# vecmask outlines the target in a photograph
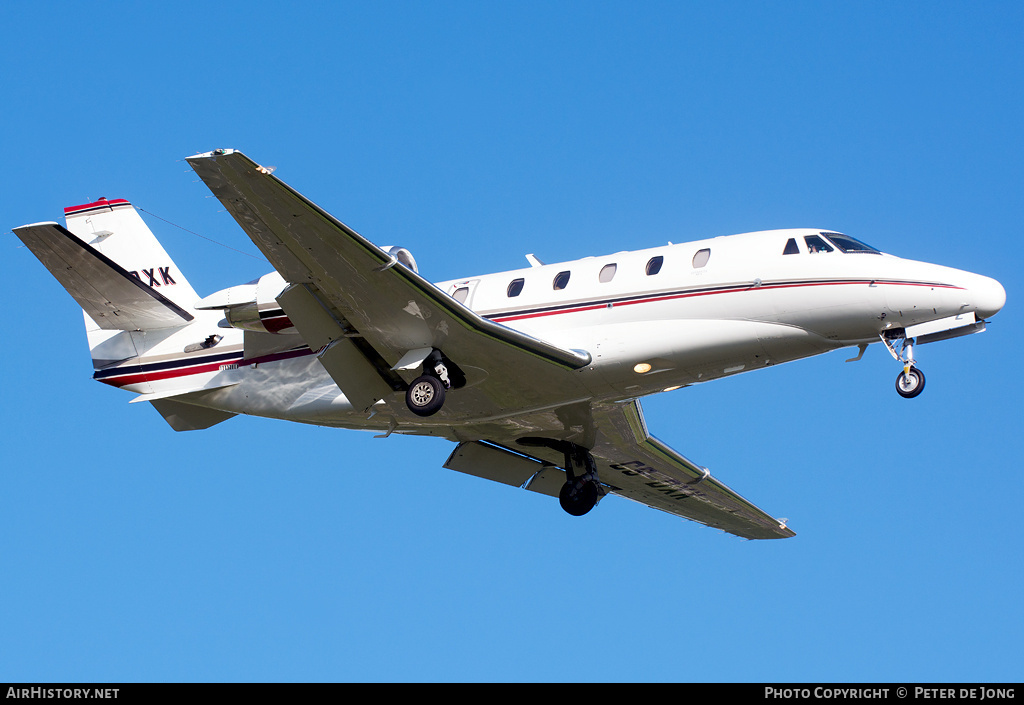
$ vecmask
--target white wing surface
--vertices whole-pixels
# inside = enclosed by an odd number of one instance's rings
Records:
[[[311,348],[332,347],[320,358],[341,388],[357,407],[367,408],[404,386],[397,366],[423,350],[440,349],[466,375],[466,388],[450,398],[441,414],[496,416],[507,410],[546,406],[557,400],[587,395],[574,376],[563,374],[589,364],[589,355],[558,347],[480,317],[279,180],[238,151],[220,150],[188,158],[189,163],[291,287],[278,300]],[[531,379],[535,383],[520,386],[512,380]],[[394,413],[403,414],[399,404],[392,404]],[[479,367],[472,361],[487,361]]]

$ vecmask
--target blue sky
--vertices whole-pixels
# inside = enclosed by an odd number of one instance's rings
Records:
[[[0,278],[8,305],[0,452],[0,681],[1021,681],[1021,375],[1014,355],[1024,343],[1017,295],[1022,281],[1024,6],[1015,2],[446,3],[437,2],[311,3],[303,9],[253,1],[162,5],[11,2],[0,7],[4,228],[62,217],[62,207],[118,196],[188,230],[254,255],[257,251],[181,159],[222,146],[240,149],[373,241],[410,247],[424,274],[435,281],[524,266],[526,252],[553,261],[760,229],[807,226],[841,230],[894,254],[981,272],[1003,282],[1009,302],[984,334],[917,349],[929,386],[920,398],[904,401],[892,389],[898,366],[876,345],[856,364],[847,350],[644,400],[652,432],[797,531],[790,541],[747,542],[613,497],[582,519],[569,518],[550,499],[443,470],[449,443],[236,418],[203,432],[174,433],[155,411],[93,381],[79,309],[13,234],[1,240]],[[270,271],[267,264],[149,217],[148,223],[202,296]]]

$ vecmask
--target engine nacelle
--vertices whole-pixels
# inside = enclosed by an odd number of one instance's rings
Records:
[[[418,274],[418,268],[415,260],[411,252],[406,248],[399,246],[386,246],[381,248],[385,252],[389,254],[395,260]]]
[[[203,299],[193,307],[198,310],[224,310],[225,321],[221,325],[256,332],[278,334],[297,334],[295,328],[276,300],[288,283],[275,271],[247,284],[239,285],[222,290]]]
[[[200,310],[223,310],[225,319],[221,326],[263,333],[282,334],[297,334],[296,330],[276,299],[288,285],[277,271],[268,274],[255,281],[221,290],[199,301],[193,308]],[[393,258],[392,265],[398,263],[418,273],[416,261],[409,249],[399,246],[388,246],[380,248]]]

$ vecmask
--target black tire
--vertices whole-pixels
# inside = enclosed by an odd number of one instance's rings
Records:
[[[559,494],[559,502],[564,511],[573,516],[582,516],[588,513],[597,503],[599,496],[597,484],[591,481],[584,483],[574,494],[572,485],[568,482],[563,485]]]
[[[911,367],[905,375],[902,371],[898,376],[895,384],[897,392],[904,398],[913,398],[919,395],[923,390],[925,386],[925,377],[923,373],[915,367]]]
[[[408,408],[415,414],[422,417],[431,416],[442,408],[445,398],[445,389],[443,384],[438,378],[431,375],[422,375],[412,382],[406,392],[406,400]]]

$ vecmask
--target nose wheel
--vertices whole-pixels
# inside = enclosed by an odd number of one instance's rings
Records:
[[[923,373],[915,367],[911,366],[906,370],[898,375],[895,385],[899,395],[905,398],[912,398],[917,396],[923,391],[925,384],[925,377]]]
[[[906,338],[904,329],[898,329],[894,331],[887,331],[880,336],[893,358],[904,365],[903,371],[898,375],[895,384],[897,393],[904,398],[913,398],[917,396],[923,391],[925,384],[925,376],[914,364],[913,352],[914,338]],[[901,350],[897,351],[896,344],[902,342]]]

